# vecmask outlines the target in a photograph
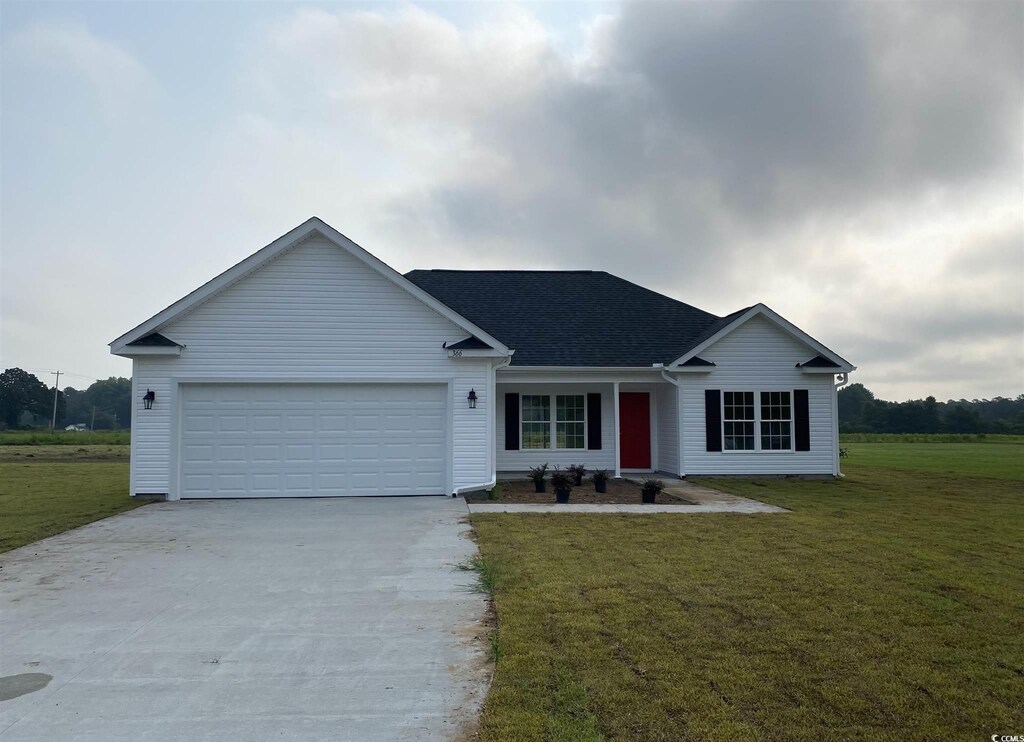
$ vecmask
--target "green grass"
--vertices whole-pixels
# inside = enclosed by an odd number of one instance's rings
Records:
[[[130,430],[104,431],[26,431],[9,430],[0,432],[0,446],[13,445],[71,445],[120,444],[125,445],[130,443]]]
[[[128,465],[125,459],[101,462],[76,458],[76,451],[68,448],[68,455],[62,460],[52,455],[40,460],[29,459],[27,463],[14,463],[6,456],[0,462],[0,553],[32,542],[145,504],[128,497]],[[91,447],[103,450],[110,447]]]
[[[876,433],[842,433],[840,437],[841,446],[850,443],[891,443],[895,442],[912,443],[1011,443],[1024,444],[1024,436],[1020,435],[1004,434],[901,434]]]
[[[794,510],[786,515],[473,515],[482,554],[493,574],[499,660],[481,722],[482,740],[880,739],[984,739],[1004,729],[1020,730],[1024,714],[1024,485],[1021,481],[873,466],[868,455],[854,452],[844,481],[766,480],[710,480],[712,485]],[[935,463],[916,448],[898,452],[924,469]],[[979,469],[955,451],[959,469]],[[1004,462],[993,470],[1013,470]]]
[[[864,465],[869,467],[985,477],[1004,479],[1024,480],[1024,445],[1017,443],[987,443],[983,445],[972,443],[947,443],[939,444],[915,442],[892,442],[888,443],[855,443],[843,444],[849,450],[849,457],[843,460],[842,469]]]

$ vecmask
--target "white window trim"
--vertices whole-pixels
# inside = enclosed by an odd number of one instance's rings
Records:
[[[587,393],[553,393],[549,394],[527,393],[519,393],[519,424],[520,452],[552,451],[557,452],[585,452],[589,450],[588,410]],[[583,445],[579,448],[557,448],[557,396],[580,396],[584,398],[583,407],[583,421],[561,421],[564,422],[579,422],[583,424]],[[525,396],[548,397],[549,401],[550,418],[548,422],[550,427],[549,437],[551,444],[548,448],[523,448],[524,439],[523,426],[525,422],[543,422],[541,421],[525,421],[523,415],[523,401]]]
[[[744,388],[742,389],[722,389],[720,395],[720,436],[722,448],[721,453],[732,455],[753,454],[790,454],[795,453],[795,418],[794,401],[795,395],[793,389],[756,389]],[[726,392],[737,393],[752,392],[754,396],[754,439],[755,447],[751,449],[726,449],[725,442],[725,396]],[[761,445],[761,406],[760,395],[764,392],[788,392],[790,396],[789,412],[790,438],[790,449],[763,449]],[[768,422],[786,422],[786,420],[772,420]],[[727,422],[736,422],[731,420]]]

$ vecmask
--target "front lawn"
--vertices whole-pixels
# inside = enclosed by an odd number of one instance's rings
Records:
[[[24,448],[12,447],[0,450],[0,553],[32,542],[145,504],[129,497],[127,446],[104,446],[75,447],[61,446]]]
[[[710,485],[794,510],[786,515],[474,515],[472,519],[486,564],[493,570],[498,621],[496,675],[481,719],[481,737],[488,740],[851,739],[982,739],[1020,729],[1024,716],[1024,485],[1019,481],[879,468],[862,463],[853,454],[845,481],[717,480]]]
[[[916,442],[854,442],[841,444],[849,451],[851,461],[875,467],[925,471],[948,474],[965,474],[971,476],[1019,480],[1024,480],[1024,439],[1013,442],[932,443]]]

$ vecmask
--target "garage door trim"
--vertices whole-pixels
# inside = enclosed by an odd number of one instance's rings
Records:
[[[454,409],[453,400],[455,377],[448,375],[429,375],[403,376],[399,374],[375,374],[348,376],[307,378],[290,376],[247,377],[243,376],[221,377],[174,377],[170,378],[172,398],[168,401],[171,411],[171,443],[170,460],[172,479],[168,500],[180,500],[183,491],[182,466],[183,411],[184,395],[183,387],[193,385],[308,385],[312,384],[323,385],[434,385],[444,387],[444,425],[444,495],[454,491]]]

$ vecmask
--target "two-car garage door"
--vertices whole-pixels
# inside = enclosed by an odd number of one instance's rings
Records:
[[[181,497],[188,498],[291,497],[363,495],[429,495],[446,494],[446,386],[422,384],[184,384],[182,388],[181,448]]]

